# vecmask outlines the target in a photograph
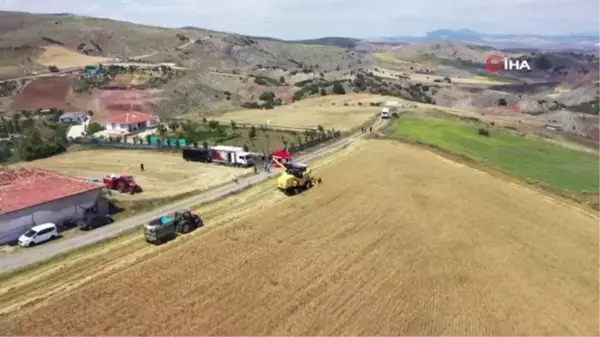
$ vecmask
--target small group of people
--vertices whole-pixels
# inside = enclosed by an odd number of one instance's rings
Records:
[[[366,132],[366,128],[362,127],[364,128],[361,128],[361,132],[364,133]],[[372,132],[372,127],[369,127],[369,132]]]

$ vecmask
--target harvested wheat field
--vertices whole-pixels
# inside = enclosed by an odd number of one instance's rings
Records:
[[[464,166],[419,149],[389,141],[369,141],[352,154],[318,170],[325,184],[298,196],[276,203],[276,207],[261,208],[220,228],[197,233],[155,249],[160,252],[109,276],[100,277],[43,305],[23,309],[0,318],[1,335],[415,335],[598,335],[598,218],[564,202]]]
[[[269,124],[281,126],[288,126],[308,128],[320,125],[327,129],[335,128],[336,130],[345,131],[354,128],[363,124],[378,113],[380,108],[369,106],[365,101],[363,106],[356,105],[362,95],[333,95],[322,97],[303,100],[292,104],[283,106],[268,110],[250,109],[238,110],[227,112],[213,119],[224,123],[228,123],[232,120],[238,123],[262,124]],[[368,95],[363,95],[370,98],[377,97],[377,101],[383,101],[382,96]],[[344,103],[350,105],[344,107]]]
[[[202,190],[231,181],[236,177],[249,172],[249,170],[185,161],[179,152],[171,153],[137,150],[111,150],[88,150],[69,152],[60,155],[23,164],[20,166],[32,166],[56,171],[86,178],[93,177],[101,178],[107,174],[132,174],[134,178],[143,188],[143,193],[133,195],[114,193],[113,195],[125,200],[147,199],[172,196],[197,190]],[[140,172],[140,163],[144,164],[145,168],[144,172]]]
[[[95,65],[101,63],[105,63],[112,60],[111,58],[91,56],[78,53],[62,46],[52,45],[43,47],[44,50],[35,61],[45,66],[55,66],[61,69],[80,67],[91,65]]]

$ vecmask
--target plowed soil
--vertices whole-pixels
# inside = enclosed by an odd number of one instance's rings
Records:
[[[370,141],[353,155],[340,158],[334,165],[317,170],[325,182],[317,188],[267,207],[262,203],[248,215],[232,217],[231,222],[155,249],[158,253],[129,265],[109,277],[101,276],[78,288],[57,293],[53,300],[0,317],[0,335],[389,335],[597,335],[599,327],[598,292],[598,217],[567,203],[413,147],[389,141]],[[258,199],[273,198],[275,191],[267,190]],[[231,203],[230,211],[235,214],[236,204]],[[223,217],[230,212],[224,207]]]
[[[24,88],[23,92],[16,96],[12,104],[11,108],[15,110],[34,110],[40,108],[44,108],[53,107],[62,109],[66,111],[73,111],[67,101],[67,97],[74,79],[73,77],[67,76],[58,76],[54,77],[43,77],[36,79],[30,83]]]

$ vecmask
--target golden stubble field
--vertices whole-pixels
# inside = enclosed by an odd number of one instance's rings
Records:
[[[108,62],[112,60],[111,58],[91,56],[78,53],[62,46],[51,45],[43,47],[44,50],[36,60],[36,62],[45,66],[55,66],[61,69],[76,67],[81,67],[91,65],[95,65]]]
[[[57,156],[17,165],[52,170],[84,178],[96,177],[101,179],[108,174],[131,174],[143,189],[142,193],[132,195],[115,192],[112,194],[122,200],[136,200],[167,197],[198,190],[204,190],[231,181],[237,176],[241,176],[250,172],[249,169],[234,168],[216,165],[185,161],[179,152],[169,153],[154,151],[106,149],[95,149],[69,152]],[[139,169],[142,162],[145,168],[143,172]]]
[[[390,141],[369,141],[331,165],[318,170],[325,183],[308,192],[267,207],[263,203],[243,217],[234,217],[221,226],[155,249],[157,253],[75,289],[64,291],[45,304],[0,316],[0,335],[408,335],[598,335],[598,217],[570,204],[413,147]],[[259,194],[273,199],[275,191],[267,191]]]
[[[411,81],[426,83],[436,83],[435,80],[440,80],[441,82],[436,84],[443,85],[448,84],[443,80],[444,76],[416,73],[412,71],[402,72],[388,69],[384,67],[378,67],[379,71],[374,69],[370,70],[376,76],[391,79],[398,79],[398,76],[405,74],[409,76]],[[484,85],[502,85],[507,83],[500,81],[494,79],[482,76],[473,76],[471,77],[451,77],[451,82],[459,84]]]
[[[246,109],[230,111],[224,113],[214,119],[226,124],[232,120],[238,123],[246,123],[262,125],[268,124],[280,126],[288,126],[310,128],[315,128],[320,125],[327,129],[334,128],[341,131],[346,131],[363,124],[379,112],[380,108],[367,105],[369,101],[377,102],[382,101],[385,97],[368,94],[349,94],[345,95],[331,95],[303,100],[287,105],[268,110],[256,109]],[[362,107],[356,104],[362,102]],[[349,106],[344,106],[345,102]]]

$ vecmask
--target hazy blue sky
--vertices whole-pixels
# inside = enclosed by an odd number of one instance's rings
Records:
[[[173,27],[193,26],[252,35],[272,36],[291,39],[324,36],[368,37],[398,35],[422,35],[431,30],[446,28],[452,29],[467,28],[487,33],[546,34],[550,35],[595,32],[599,31],[599,0],[502,0],[496,1],[474,0],[266,0],[21,0],[0,0],[0,10],[9,10],[51,13],[64,12],[93,16],[97,16],[148,24]]]

